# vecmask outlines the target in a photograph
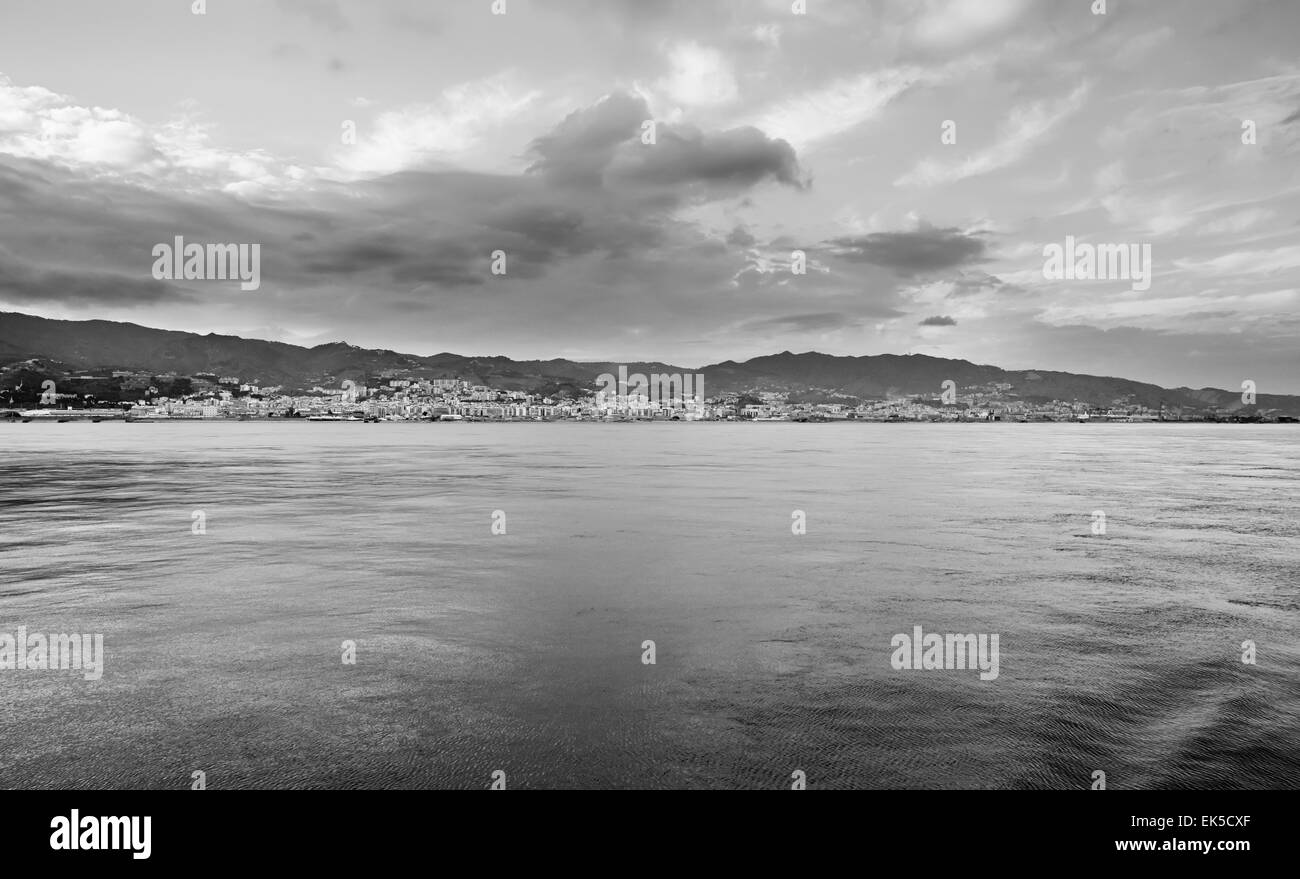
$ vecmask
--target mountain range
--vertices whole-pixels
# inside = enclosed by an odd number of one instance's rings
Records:
[[[1037,369],[1016,371],[959,360],[919,355],[834,356],[815,352],[795,354],[788,351],[739,362],[729,360],[692,370],[656,362],[615,363],[564,360],[519,361],[503,356],[469,356],[449,353],[421,356],[336,342],[311,347],[213,334],[202,335],[103,320],[65,321],[12,312],[0,312],[0,386],[10,386],[16,374],[22,379],[58,378],[107,369],[188,376],[204,373],[239,377],[243,383],[283,387],[286,392],[317,386],[336,387],[345,379],[375,385],[385,372],[416,378],[457,378],[502,389],[574,394],[594,390],[599,375],[625,365],[629,373],[702,373],[707,394],[775,391],[810,398],[845,395],[861,399],[882,399],[890,395],[938,396],[943,382],[953,380],[959,389],[992,384],[1009,384],[1007,393],[1032,402],[1072,399],[1103,407],[1122,397],[1149,407],[1274,411],[1279,414],[1300,415],[1300,396],[1259,394],[1255,406],[1243,405],[1241,390],[1165,388],[1132,380]]]

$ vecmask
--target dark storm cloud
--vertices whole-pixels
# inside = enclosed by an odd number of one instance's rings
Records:
[[[1300,121],[1300,108],[1282,120],[1280,124],[1288,124],[1293,122]]]
[[[489,218],[484,222],[488,227],[515,233],[533,242],[555,248],[568,248],[583,238],[585,218],[580,211],[565,206],[549,204],[529,204],[516,207]]]
[[[307,191],[284,191],[264,200],[249,201],[223,194],[148,189],[113,180],[85,178],[45,163],[0,164],[0,214],[24,219],[0,225],[9,250],[24,262],[6,264],[2,278],[9,299],[27,304],[188,302],[192,296],[150,278],[153,245],[182,235],[187,243],[254,242],[261,244],[263,295],[277,309],[299,308],[303,315],[340,318],[362,292],[367,303],[382,310],[388,302],[432,299],[439,289],[503,294],[512,281],[563,275],[570,260],[596,254],[604,259],[585,265],[595,279],[611,278],[630,289],[679,273],[685,284],[722,284],[737,271],[721,242],[674,215],[684,203],[733,193],[767,179],[797,185],[798,163],[790,146],[753,128],[714,133],[660,126],[657,145],[640,143],[640,122],[650,116],[641,98],[618,93],[568,116],[529,146],[534,162],[527,173],[499,174],[436,170],[406,171],[380,178],[343,183],[322,181]],[[507,274],[492,275],[493,252],[506,253]],[[202,295],[216,301],[232,292],[215,284]]]
[[[309,271],[327,274],[353,274],[380,268],[401,260],[407,255],[409,250],[388,238],[379,240],[357,241],[335,248],[317,258],[304,263],[304,267]],[[294,235],[294,240],[304,240],[302,235]]]
[[[977,235],[964,233],[956,229],[923,228],[913,231],[874,233],[862,236],[837,238],[828,242],[833,254],[848,261],[867,263],[890,269],[900,275],[906,276],[947,269],[980,261],[986,250],[985,242]]]
[[[510,264],[509,273],[520,275],[535,275],[537,266],[550,261],[550,249],[530,244],[521,235],[500,236],[495,240],[471,230],[458,229],[455,233],[433,236],[409,228],[379,236],[368,236],[354,228],[345,228],[311,244],[310,248],[287,254],[283,271],[275,278],[294,284],[311,284],[320,280],[319,276],[365,276],[363,283],[383,286],[386,279],[404,284],[434,284],[449,287],[481,285],[490,277],[491,250],[504,249],[516,260],[524,258],[534,271],[528,271],[523,263]]]
[[[36,195],[36,186],[50,186],[50,180],[40,172],[46,165],[28,160],[16,160],[9,157],[8,162],[0,162],[0,204],[10,203],[14,207],[30,205]]]
[[[643,98],[618,92],[592,106],[569,114],[552,133],[533,140],[528,153],[535,158],[527,170],[556,185],[609,189],[659,187],[654,196],[666,207],[672,207],[685,193],[678,190],[695,186],[743,189],[768,179],[799,188],[806,186],[794,149],[784,140],[770,138],[753,126],[709,133],[691,127],[656,123],[654,143],[642,143],[643,124],[653,118]]]
[[[73,307],[96,306],[130,307],[167,302],[196,302],[195,297],[167,283],[155,280],[147,272],[135,277],[99,270],[58,269],[33,266],[0,249],[0,296],[9,301],[24,304],[55,303]]]
[[[639,138],[642,122],[651,117],[644,100],[628,94],[618,93],[606,97],[593,106],[571,113],[550,133],[534,140],[527,151],[537,158],[527,171],[540,174],[557,183],[594,186],[600,184],[603,173],[619,145],[633,138]]]
[[[296,218],[301,215],[281,209],[259,209],[225,195],[194,197],[152,191],[109,180],[89,179],[46,162],[0,157],[0,236],[5,248],[0,254],[0,297],[25,304],[100,305],[110,307],[198,302],[200,296],[173,283],[152,279],[153,247],[182,235],[187,243],[268,242],[276,237],[255,231],[277,225],[280,217]],[[203,295],[229,295],[227,284],[205,288]],[[24,178],[22,185],[10,185],[16,172]]]
[[[769,138],[756,128],[742,127],[708,135],[692,128],[660,126],[656,144],[637,151],[622,154],[614,175],[618,178],[667,186],[692,183],[717,184],[747,187],[769,179],[798,188],[806,186],[793,148],[784,140]]]
[[[619,253],[656,246],[663,242],[666,219],[619,207],[604,201],[590,202],[578,201],[568,205],[543,202],[526,201],[498,210],[483,218],[482,225],[500,247],[527,250],[540,257],[546,251],[552,256],[566,255],[573,256],[599,251]],[[511,237],[502,238],[497,232],[507,233]]]
[[[664,245],[670,230],[682,231],[671,212],[702,192],[706,198],[772,179],[798,186],[798,164],[792,147],[751,127],[713,134],[661,126],[657,144],[640,143],[641,123],[650,115],[643,99],[620,92],[567,116],[548,134],[534,139],[528,147],[533,160],[524,176],[490,175],[461,172],[409,171],[354,186],[373,207],[365,225],[395,229],[381,239],[348,240],[348,227],[311,245],[325,252],[305,261],[306,269],[345,274],[389,267],[394,279],[455,285],[481,283],[491,251],[499,249],[507,254],[510,275],[533,277],[562,258],[601,252],[617,258]]]
[[[341,211],[358,191],[379,210],[399,214],[404,219],[420,223],[449,223],[459,225],[472,221],[478,211],[497,209],[529,196],[539,196],[545,191],[541,180],[517,175],[493,174],[459,171],[431,171],[409,170],[353,184],[351,188],[335,193],[334,207]]]
[[[482,285],[489,276],[489,254],[476,252],[462,246],[444,243],[440,245],[437,252],[414,258],[407,258],[391,267],[391,276],[395,281],[418,284],[433,284],[446,287],[457,287]],[[521,274],[518,266],[514,266],[515,274]]]
[[[928,317],[918,323],[921,326],[955,326],[958,321],[948,316],[939,315]]]

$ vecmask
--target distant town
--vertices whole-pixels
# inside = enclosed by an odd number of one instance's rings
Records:
[[[1102,406],[1071,400],[1023,400],[1005,383],[937,388],[933,395],[895,395],[869,400],[816,389],[785,393],[759,390],[710,396],[686,394],[624,393],[581,389],[549,394],[495,388],[460,378],[420,378],[391,369],[360,381],[345,379],[333,384],[289,391],[238,376],[201,373],[186,376],[113,369],[0,388],[0,416],[6,420],[124,420],[128,421],[304,419],[316,421],[752,421],[827,422],[852,420],[878,422],[1205,422],[1296,423],[1296,417],[1266,411],[1143,405],[1125,396]],[[681,375],[652,376],[665,387],[682,389]]]

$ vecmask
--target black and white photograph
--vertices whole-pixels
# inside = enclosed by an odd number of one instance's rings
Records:
[[[73,867],[90,852],[145,862],[206,791],[691,790],[1020,791],[1008,807],[1035,820],[1045,791],[1145,791],[1203,797],[1195,813],[1133,806],[1085,840],[1091,850],[1198,853],[1229,870],[1251,853],[1253,792],[1300,790],[1300,2],[1262,0],[0,0],[0,790],[57,793],[27,842]],[[261,792],[245,808],[277,809]]]

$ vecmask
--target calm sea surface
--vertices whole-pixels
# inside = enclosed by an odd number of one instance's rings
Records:
[[[28,424],[0,425],[0,632],[104,633],[105,673],[94,682],[73,671],[0,670],[0,788],[189,788],[193,771],[206,771],[208,787],[487,787],[498,768],[511,788],[598,787],[783,788],[803,769],[810,788],[1087,788],[1101,769],[1110,788],[1300,788],[1300,431],[1286,426],[1211,425],[529,424]],[[928,632],[999,634],[1000,677],[982,682],[977,671],[894,671],[890,638],[919,624]],[[792,535],[792,511],[806,513],[807,534]],[[1240,661],[1244,640],[1257,644],[1257,665]],[[341,662],[343,641],[356,641],[356,665]],[[642,664],[643,641],[655,641],[656,664]],[[1095,510],[1106,513],[1106,535],[1091,533]],[[505,513],[506,535],[492,534],[493,511]],[[192,534],[192,512],[202,510],[207,534]]]

